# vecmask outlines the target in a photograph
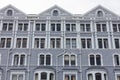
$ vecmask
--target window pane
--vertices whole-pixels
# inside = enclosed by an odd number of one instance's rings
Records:
[[[119,48],[120,46],[119,47],[120,42],[119,44],[119,39],[114,39],[115,47],[115,48]]]
[[[75,75],[71,75],[71,80],[76,80],[76,76]]]
[[[35,73],[35,80],[38,80],[38,73]]]
[[[44,65],[44,55],[40,55],[40,62],[39,60],[40,64],[40,65]]]
[[[61,40],[62,39],[58,38],[56,40],[56,48],[60,48],[61,46]]]
[[[71,31],[76,31],[76,24],[71,24]]]
[[[21,74],[18,76],[18,80],[23,80],[23,74]]]
[[[118,30],[120,33],[120,24],[118,24]]]
[[[120,80],[120,75],[117,75],[117,80]]]
[[[18,31],[22,31],[23,24],[21,23],[19,23],[18,26]]]
[[[25,55],[21,55],[20,61],[20,65],[24,65],[25,63]]]
[[[50,65],[51,63],[51,56],[50,55],[46,55],[46,65]]]
[[[66,39],[66,48],[70,48],[70,39]]]
[[[26,48],[27,46],[27,38],[23,38],[22,48]]]
[[[35,38],[34,48],[39,48],[39,44],[41,44],[39,42],[39,38]]]
[[[21,47],[21,38],[17,38],[16,47],[19,48]]]
[[[106,24],[102,24],[102,28],[103,32],[107,31],[107,29]]]
[[[43,72],[41,74],[41,80],[47,80],[47,73]]]
[[[95,60],[94,55],[90,55],[90,65],[95,65]]]
[[[51,24],[51,31],[55,31],[55,24]]]
[[[0,48],[4,48],[5,46],[5,38],[1,38],[0,47]]]
[[[41,24],[41,31],[45,31],[46,29],[46,24]]]
[[[40,31],[40,25],[41,24],[37,23],[35,29],[35,31]]]
[[[51,45],[50,46],[51,48],[55,48],[55,39],[53,38],[52,37],[50,43]]]
[[[96,73],[95,75],[95,79],[98,80],[102,80],[101,73]]]
[[[61,31],[61,24],[57,24],[57,31]]]
[[[99,32],[101,32],[101,25],[100,24],[96,24],[97,30]]]
[[[54,78],[54,74],[52,73],[50,73],[50,80],[53,80]]]
[[[12,80],[17,80],[17,75],[13,74],[12,76]]]
[[[75,59],[76,59],[75,55],[71,55],[71,65],[75,65],[76,63]]]
[[[85,30],[85,25],[84,24],[80,24],[80,30],[84,32]]]
[[[14,55],[14,65],[18,65],[19,61],[19,55]]]
[[[102,39],[98,39],[98,48],[103,48],[102,43]]]
[[[87,48],[91,48],[92,47],[91,40],[92,39],[87,39]]]
[[[86,24],[86,31],[90,31],[90,24]]]
[[[108,39],[104,39],[104,48],[108,48]]]
[[[70,80],[69,77],[69,75],[65,75],[65,80]]]
[[[13,23],[9,23],[8,31],[12,31],[13,27]]]
[[[93,80],[93,78],[92,74],[88,74],[88,80]]]
[[[72,48],[76,48],[76,39],[72,39]]]
[[[27,31],[28,29],[28,23],[25,23],[24,26],[24,31]]]
[[[3,23],[3,28],[2,29],[3,31],[7,31],[7,23]]]
[[[45,48],[45,38],[41,38],[41,48]]]
[[[113,24],[113,32],[117,32],[117,24]]]
[[[86,46],[85,39],[81,39],[81,44],[82,48],[86,48]]]
[[[101,56],[100,55],[96,55],[96,65],[101,65]]]
[[[6,48],[10,48],[11,44],[11,38],[7,38],[6,47]]]
[[[69,55],[65,55],[64,58],[64,65],[69,65]]]
[[[66,24],[66,31],[70,31],[70,24]]]
[[[116,62],[114,62],[116,66],[119,65],[120,65],[119,62],[120,64],[119,60],[119,56],[118,55],[114,55],[114,61]]]

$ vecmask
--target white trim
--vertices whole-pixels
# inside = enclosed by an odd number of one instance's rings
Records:
[[[73,75],[74,74],[76,78],[76,80],[78,80],[78,76],[76,71],[65,71],[67,72],[63,72],[63,80],[66,80],[64,79],[66,74],[69,75]]]
[[[112,57],[113,61],[113,65],[116,66],[120,66],[120,54],[119,53],[116,53],[112,54],[113,59]],[[119,59],[119,65],[115,65],[115,60],[114,56],[117,55],[118,55]]]
[[[5,11],[5,15],[8,17],[13,17],[15,12],[14,13],[14,9],[12,8],[7,8]],[[9,10],[12,10],[12,15],[10,16],[7,15],[7,11]]]

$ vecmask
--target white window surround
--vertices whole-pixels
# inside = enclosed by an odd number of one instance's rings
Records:
[[[14,63],[14,57],[15,55],[19,55],[19,61],[18,66],[20,66],[20,57],[21,55],[25,55],[25,62],[24,66],[28,65],[27,64],[27,54],[23,52],[21,53],[14,53],[12,56],[12,64],[11,64],[13,67]]]
[[[60,16],[60,10],[56,8],[51,11],[51,16],[55,16],[53,14],[54,11],[58,11],[58,15],[57,16]],[[55,17],[56,17],[56,16]]]
[[[23,80],[25,80],[25,72],[21,71],[17,72],[19,71],[12,71],[10,75],[10,80],[12,80],[12,75],[14,74],[18,75],[23,74]]]
[[[113,59],[113,65],[116,66],[115,63],[114,55],[118,55],[119,59],[119,63],[120,63],[120,54],[119,53],[115,53],[112,55]],[[119,65],[119,66],[120,66],[120,65]]]
[[[11,44],[10,48],[12,48],[13,44],[13,37],[7,36],[0,36],[0,39],[3,38],[7,39],[5,38],[11,38]]]
[[[17,31],[19,31],[18,28],[19,25],[18,24],[22,24],[22,30],[20,31],[24,31],[23,28],[24,28],[24,24],[28,24],[27,29],[27,31],[24,32],[30,31],[29,30],[30,29],[29,26],[29,22],[27,21],[25,22],[21,21],[23,22],[19,21],[21,22],[18,21],[17,26],[16,30],[17,28]]]
[[[115,47],[115,41],[113,40],[118,39],[119,41],[119,47],[120,47],[120,38],[118,37],[112,37],[113,44],[113,48],[116,49]],[[120,48],[117,48],[118,49],[120,49]]]
[[[77,54],[73,53],[65,53],[63,56],[63,66],[65,66],[64,63],[64,56],[67,55],[70,57],[72,55],[76,56],[75,57],[75,66],[77,66]],[[72,66],[70,62],[71,61],[69,57],[69,66]]]
[[[43,70],[36,70],[34,73],[34,78],[33,76],[34,79],[32,80],[35,80],[35,75],[37,72],[39,76],[38,77],[39,80],[40,80],[40,76],[42,75],[39,75],[43,72],[47,73],[47,78],[49,74],[52,73],[54,74],[54,79],[52,80],[55,80],[55,72],[51,70],[41,69]],[[48,77],[47,80],[49,80]]]
[[[8,9],[7,8],[5,12],[6,16],[8,16],[7,13],[8,10],[13,10],[12,11],[12,17],[14,14],[14,9],[10,8],[8,8]],[[10,17],[11,17],[11,16],[10,15]]]
[[[37,32],[41,31],[41,24],[45,24],[46,26],[45,27],[45,31],[46,33],[47,26],[46,21],[44,22],[40,22],[36,21],[35,23],[34,21],[34,26],[33,31],[36,31],[37,33],[36,28],[36,24],[40,24],[40,30]]]
[[[51,60],[50,63],[51,61],[50,66],[52,66],[52,54],[50,53],[39,53],[38,55],[38,60],[37,58],[38,62],[37,65],[40,66],[39,62],[40,64],[40,60],[39,59],[40,59],[40,55],[44,55],[45,56],[44,61],[44,63],[45,61],[44,66],[46,66],[46,55],[50,55],[51,56]]]
[[[17,38],[22,38],[20,39],[27,38],[27,44],[25,49],[28,48],[29,48],[29,37],[28,36],[24,37],[26,36],[20,36],[18,37],[19,36],[15,37],[14,46],[14,48],[20,49],[22,48],[17,48],[16,46]],[[22,49],[24,49],[23,47]]]
[[[95,78],[95,74],[97,73],[101,73],[102,75],[101,74],[102,80],[105,80],[104,77],[104,74],[106,74],[106,78],[107,78],[106,80],[108,80],[108,75],[107,77],[107,72],[103,70],[89,70],[88,72],[87,70],[86,76],[87,80],[88,80],[88,74],[92,74],[93,76],[93,80],[97,80]]]
[[[77,80],[78,80],[77,77],[78,79],[77,75],[77,71],[65,71],[67,72],[63,72],[63,80],[66,80],[64,79],[66,74],[69,75],[75,75],[76,79]]]
[[[56,49],[57,47],[56,48],[57,44],[56,46],[57,39],[60,39],[60,43],[62,43],[62,38],[60,37],[50,37],[49,40],[49,44],[48,42],[49,48],[54,49]],[[55,48],[51,48],[51,40],[52,38],[55,39]],[[60,44],[60,49],[61,47],[62,49],[62,44]],[[46,38],[46,40],[47,40],[47,39]],[[59,49],[59,48],[58,48],[58,49]]]
[[[100,55],[101,59],[101,65],[99,66],[103,66],[103,59],[102,54],[98,53],[91,53],[89,54],[88,55],[88,62],[89,66],[97,66],[96,61],[96,55]],[[95,65],[90,65],[90,55],[94,55]]]
[[[104,11],[102,9],[98,9],[98,10],[97,9],[95,14],[97,18],[98,16],[97,15],[98,11],[103,11],[102,12],[103,14],[104,15],[100,17],[104,17],[105,15]]]

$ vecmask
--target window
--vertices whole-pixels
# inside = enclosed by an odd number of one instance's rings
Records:
[[[35,26],[35,31],[45,31],[46,29],[46,24],[44,23],[36,23]]]
[[[98,41],[98,48],[101,48],[106,49],[104,48],[109,48],[108,45],[108,39],[106,38],[103,39],[99,38]]]
[[[117,49],[120,48],[120,44],[119,39],[114,39],[115,48]]]
[[[120,64],[120,59],[119,55],[114,55],[114,64],[115,66],[119,66]]]
[[[120,73],[119,72],[115,72],[115,80],[120,80]]]
[[[13,65],[16,66],[25,66],[25,55],[23,54],[15,54],[14,56]]]
[[[34,44],[34,48],[45,48],[45,38],[35,38],[34,41],[35,41]]]
[[[113,32],[120,32],[120,24],[112,24],[113,28]]]
[[[98,32],[106,32],[107,31],[107,27],[106,24],[96,24],[97,33]]]
[[[23,72],[15,72],[11,74],[11,80],[25,80],[25,73]]]
[[[90,63],[91,67],[93,64],[94,66],[101,65],[101,56],[97,54],[98,55],[90,55],[89,58]]]
[[[51,38],[50,41],[50,48],[61,48],[61,39],[59,38]]]
[[[55,77],[54,72],[50,71],[43,72],[41,71],[36,71],[35,74],[34,80],[55,80]]]
[[[59,14],[58,10],[54,10],[53,12],[53,16],[58,16]]]
[[[76,48],[76,38],[66,38],[66,48]]]
[[[83,32],[90,32],[91,30],[90,24],[80,24],[80,31]]]
[[[64,76],[64,80],[76,80],[76,74],[65,74]]]
[[[51,55],[47,54],[48,55],[42,54],[39,56],[39,65],[45,65],[43,66],[47,65],[51,65]]]
[[[87,76],[88,76],[88,79],[86,80],[108,80],[107,77],[107,75],[105,71],[90,71]]]
[[[27,38],[17,38],[16,41],[16,48],[27,48]]]
[[[28,29],[28,23],[18,23],[18,31],[27,31]]]
[[[103,17],[103,12],[101,11],[97,11],[97,16],[99,17]]]
[[[76,31],[76,24],[66,24],[66,31]]]
[[[11,10],[7,10],[7,16],[12,16],[13,15],[13,11]]]
[[[76,56],[74,55],[66,55],[68,54],[64,55],[64,65],[67,66],[75,66],[76,64]]]
[[[10,48],[11,46],[11,38],[1,38],[0,41],[0,48]]]
[[[51,31],[61,31],[61,24],[57,23],[57,24],[52,23],[51,26]]]
[[[87,38],[81,38],[81,47],[84,48],[92,48],[91,39],[89,38],[85,39]]]
[[[12,31],[13,29],[13,23],[3,23],[2,30],[3,31]]]

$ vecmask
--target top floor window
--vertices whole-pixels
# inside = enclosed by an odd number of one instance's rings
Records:
[[[53,12],[53,16],[58,16],[59,14],[58,10],[54,10]]]
[[[120,24],[112,24],[113,30],[113,32],[120,32]]]
[[[57,24],[52,23],[51,26],[51,31],[61,31],[61,24],[57,23]]]
[[[76,31],[76,24],[66,24],[66,31]]]
[[[27,31],[28,29],[28,23],[18,23],[18,31]]]
[[[85,32],[90,32],[91,30],[90,24],[80,24],[80,31]]]
[[[36,23],[35,26],[35,31],[45,31],[46,29],[46,24],[44,23]]]
[[[12,16],[13,15],[13,11],[11,10],[7,10],[7,16]]]
[[[101,11],[97,11],[97,16],[99,17],[103,17],[103,12]]]
[[[3,23],[2,30],[3,31],[12,31],[13,29],[13,23]]]
[[[96,24],[97,33],[98,32],[106,32],[107,31],[107,27],[106,24]]]

